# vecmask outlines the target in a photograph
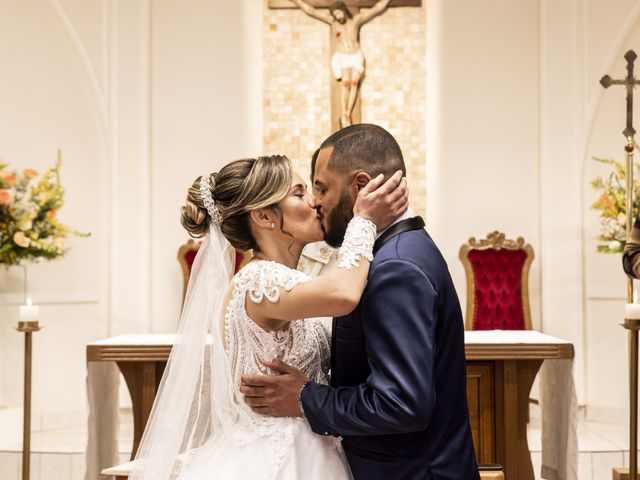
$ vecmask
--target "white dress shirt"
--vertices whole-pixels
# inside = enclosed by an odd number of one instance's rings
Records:
[[[395,224],[403,220],[415,217],[415,214],[411,207],[409,207],[404,214],[403,214],[393,221],[392,224],[383,230],[377,233],[376,238],[376,240],[389,228]]]

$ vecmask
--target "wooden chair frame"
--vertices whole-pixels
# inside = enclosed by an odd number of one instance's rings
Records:
[[[190,275],[190,268],[185,259],[185,255],[187,252],[192,250],[197,251],[202,244],[202,240],[197,242],[193,239],[189,239],[186,244],[183,244],[179,249],[177,254],[177,258],[182,270],[183,278],[183,292],[182,297],[183,303],[185,297]]]
[[[526,253],[526,258],[522,269],[521,286],[521,298],[524,314],[525,327],[528,331],[532,329],[528,282],[531,263],[535,257],[533,249],[530,244],[524,242],[523,237],[519,237],[515,240],[510,240],[505,238],[505,234],[498,231],[493,231],[487,235],[486,239],[476,240],[476,237],[470,237],[467,243],[462,245],[459,252],[459,257],[464,267],[466,276],[466,285],[467,295],[466,308],[465,329],[469,330],[473,330],[473,321],[475,310],[475,284],[473,268],[468,257],[469,252],[473,250],[501,249],[514,250],[518,250],[523,249]]]

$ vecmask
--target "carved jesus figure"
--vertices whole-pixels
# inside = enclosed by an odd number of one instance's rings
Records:
[[[360,30],[363,25],[384,11],[388,6],[391,0],[379,0],[371,9],[353,15],[343,1],[336,2],[328,7],[328,12],[313,7],[303,0],[292,0],[296,5],[308,15],[329,24],[331,28],[331,34],[335,41],[337,48],[331,59],[331,67],[333,75],[341,84],[341,110],[340,123],[343,128],[351,124],[351,115],[356,101],[362,78],[365,72],[365,59],[360,46],[359,37]]]

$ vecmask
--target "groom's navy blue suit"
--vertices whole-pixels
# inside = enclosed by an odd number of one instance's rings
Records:
[[[342,436],[344,449],[355,480],[423,480],[440,479],[475,480],[479,478],[472,442],[467,405],[463,322],[458,299],[444,259],[425,229],[403,231],[384,243],[375,254],[369,273],[367,286],[357,308],[350,314],[334,320],[331,387],[311,382],[302,391],[302,405],[310,425],[315,433]]]

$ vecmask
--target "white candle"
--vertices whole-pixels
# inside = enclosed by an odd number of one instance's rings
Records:
[[[629,303],[625,305],[625,318],[628,319],[640,319],[640,304],[636,303]]]
[[[19,307],[20,319],[22,321],[37,321],[39,313],[39,307],[32,304],[31,298],[27,298],[26,305],[22,305]]]

